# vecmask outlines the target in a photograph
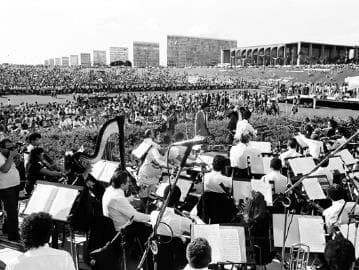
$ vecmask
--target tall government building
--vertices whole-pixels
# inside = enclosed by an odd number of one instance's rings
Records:
[[[106,51],[100,50],[94,50],[93,53],[93,65],[98,66],[102,66],[106,65]]]
[[[82,53],[80,54],[80,58],[81,66],[83,66],[87,67],[91,66],[91,54],[89,53]]]
[[[223,49],[228,48],[237,47],[237,40],[230,40],[207,38],[193,37],[183,36],[167,35],[167,65],[174,67],[202,66],[213,66],[221,63],[221,53]]]
[[[134,67],[158,67],[159,65],[159,43],[145,42],[133,42],[133,63]]]
[[[124,62],[128,60],[128,48],[126,47],[111,47],[109,48],[110,58],[110,64],[117,61],[121,61]]]

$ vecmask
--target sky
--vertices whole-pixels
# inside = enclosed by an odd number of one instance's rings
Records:
[[[354,0],[0,0],[0,63],[31,64],[42,64],[45,59],[64,56],[97,50],[108,50],[110,46],[129,46],[129,55],[132,60],[132,41],[160,42],[160,62],[163,66],[166,62],[166,35],[184,35],[238,40],[238,46],[256,45],[298,41],[307,41],[355,45],[359,45],[359,0]]]

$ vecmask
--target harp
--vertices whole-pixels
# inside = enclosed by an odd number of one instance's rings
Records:
[[[95,151],[91,154],[76,152],[72,157],[73,163],[71,167],[75,171],[79,172],[84,170],[89,164],[93,164],[97,162],[102,159],[105,160],[115,161],[120,163],[119,167],[121,170],[125,170],[125,159],[124,152],[125,154],[124,143],[124,116],[118,116],[104,123],[100,130],[96,140]]]

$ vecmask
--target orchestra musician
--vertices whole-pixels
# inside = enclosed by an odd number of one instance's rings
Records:
[[[242,133],[239,140],[235,140],[235,145],[231,147],[230,153],[230,157],[231,167],[233,167],[241,169],[247,169],[248,167],[248,158],[250,158],[256,156],[260,156],[261,154],[260,150],[254,148],[248,145],[250,140],[250,134],[246,134]]]
[[[322,214],[325,220],[326,225],[327,227],[328,233],[333,233],[335,229],[335,226],[339,224],[344,224],[348,223],[348,209],[346,209],[345,192],[343,188],[339,185],[338,184],[334,184],[328,188],[327,195],[330,200],[331,200],[332,204],[331,206],[324,210]]]
[[[354,269],[355,259],[356,261],[355,253],[355,249],[352,243],[348,240],[342,237],[330,241],[327,243],[324,252],[324,256],[326,263],[321,269],[324,270],[350,270]]]
[[[226,158],[220,155],[216,155],[213,159],[212,167],[213,169],[212,171],[204,174],[204,179],[203,177],[204,185],[204,191],[207,192],[225,193],[229,191],[232,187],[232,178],[230,177],[225,176],[223,173],[227,162]],[[223,187],[226,189],[228,190],[224,190]]]
[[[286,166],[285,161],[285,159],[293,157],[297,157],[302,156],[296,150],[298,146],[298,144],[295,138],[289,138],[287,144],[288,150],[285,152],[281,153],[279,157],[282,162],[282,165],[283,167]]]
[[[249,110],[245,110],[242,115],[243,119],[237,122],[236,131],[234,137],[234,139],[240,139],[242,134],[247,135],[251,135],[249,136],[253,137],[256,135],[256,131],[253,127],[249,122],[250,116],[251,118],[251,113]]]
[[[314,176],[319,175],[324,175],[326,176],[328,180],[330,185],[334,185],[333,184],[334,177],[333,174],[328,168],[329,163],[329,159],[327,159],[327,160],[323,162],[319,168],[310,175]]]
[[[349,132],[348,131],[345,127],[339,127],[337,130],[338,135],[342,136],[341,137],[334,141],[335,142],[331,145],[327,145],[327,149],[330,150],[334,150],[340,146],[341,145],[345,143],[350,136]]]
[[[288,178],[281,174],[282,164],[281,160],[278,158],[273,158],[270,163],[271,172],[263,176],[261,180],[267,183],[267,184],[271,184],[274,185],[274,194],[278,194],[282,193],[287,189],[287,185],[290,183],[288,179]]]
[[[181,197],[181,191],[178,186],[174,186],[174,189],[168,203],[158,228],[157,232],[159,239],[159,249],[157,257],[157,270],[163,270],[181,269],[186,265],[185,248],[185,244],[186,240],[185,235],[189,236],[191,226],[195,220],[192,218],[183,216],[177,209],[180,197]],[[159,212],[157,210],[150,213],[152,227],[155,225]],[[168,197],[171,187],[169,184],[165,189],[163,198],[164,200]]]
[[[185,270],[208,270],[209,265],[212,260],[212,250],[210,245],[206,239],[202,238],[197,238],[193,240],[192,240],[187,247],[186,252],[186,256],[188,263],[184,269]]]
[[[125,197],[125,193],[128,191],[129,185],[129,177],[126,171],[117,170],[112,177],[110,182],[110,186],[106,188],[105,192],[102,199],[102,204],[103,212],[104,216],[109,217],[113,221],[114,227],[116,231],[120,231],[131,219],[133,219],[133,223],[127,226],[126,229],[129,239],[135,239],[130,237],[136,235],[140,239],[141,243],[145,243],[147,239],[151,232],[151,228],[144,224],[150,222],[150,216],[146,214],[139,212],[131,205],[131,201],[132,197]]]
[[[171,146],[169,153],[169,162],[174,165],[179,165],[182,160],[183,157],[187,148],[186,146],[176,145],[175,146]],[[174,137],[175,142],[179,142],[184,140],[186,138],[185,137],[184,133],[180,132],[177,132]],[[190,154],[187,158],[186,164],[193,164],[196,160],[195,156],[194,156]]]

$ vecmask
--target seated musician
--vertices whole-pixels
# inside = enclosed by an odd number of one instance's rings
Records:
[[[324,216],[328,231],[329,232],[331,233],[337,224],[344,224],[348,222],[348,216],[343,212],[347,212],[346,205],[345,197],[345,193],[344,189],[340,186],[336,184],[334,184],[328,188],[327,194],[329,199],[332,201],[332,205],[328,208],[323,211],[323,216]]]
[[[331,145],[327,145],[328,150],[334,150],[340,146],[341,145],[345,143],[350,136],[350,135],[347,129],[343,127],[339,127],[337,130],[338,135],[342,136],[339,139],[335,140],[333,144],[330,146]]]
[[[173,146],[170,148],[169,159],[170,163],[174,165],[179,165],[182,160],[183,157],[187,148],[186,146]],[[186,138],[185,137],[184,133],[180,132],[179,132],[174,135],[175,142],[179,142],[184,140]],[[186,163],[189,164],[194,163],[196,159],[195,158],[193,155],[188,155]]]
[[[204,177],[204,189],[205,193],[207,191],[221,193],[225,193],[226,191],[221,187],[221,183],[228,190],[232,189],[232,178],[227,176],[223,175],[223,171],[225,168],[226,162],[226,158],[220,155],[216,155],[213,160],[213,165],[212,163],[213,170],[210,172],[205,174]]]
[[[331,137],[335,135],[336,129],[338,124],[337,123],[334,119],[330,119],[328,122],[328,126],[326,130],[326,135],[327,137]]]
[[[64,173],[47,167],[44,162],[44,150],[39,147],[32,149],[29,156],[29,160],[27,164],[26,170],[27,178],[25,189],[27,194],[31,194],[33,190],[37,180],[56,181],[60,178],[64,176]]]
[[[184,235],[190,235],[190,229],[192,221],[189,217],[185,217],[179,214],[177,208],[181,195],[181,191],[178,186],[175,186],[172,195],[169,200],[168,205],[166,208],[160,224],[157,230],[157,233],[160,239],[160,242],[158,256],[158,269],[161,270],[181,269],[185,266],[186,262],[185,254]],[[151,215],[151,224],[154,226],[158,217],[159,211],[152,211]],[[171,186],[167,186],[164,191],[164,199],[168,197]]]
[[[193,240],[192,240],[188,246],[187,247],[186,252],[186,256],[188,263],[184,270],[207,270],[210,263],[212,259],[212,252],[211,247],[206,239],[202,238],[197,238]]]
[[[71,256],[68,252],[51,248],[48,245],[53,227],[53,223],[50,215],[48,213],[34,213],[25,218],[21,226],[21,237],[25,246],[26,252],[18,257],[12,262],[6,266],[6,270],[46,270],[50,269],[57,270],[75,270],[74,262]]]
[[[139,170],[138,175],[137,183],[140,188],[140,197],[144,198],[148,197],[152,189],[152,187],[158,184],[161,176],[162,176],[162,168],[167,166],[166,157],[160,153],[161,150],[159,144],[153,144],[147,153],[145,158]],[[165,143],[168,145],[169,142]],[[168,136],[164,140],[165,140]]]
[[[146,214],[138,212],[130,203],[130,198],[125,197],[125,193],[128,191],[129,185],[129,177],[126,171],[117,170],[113,175],[110,182],[110,186],[106,188],[105,192],[102,199],[102,204],[103,212],[104,216],[111,218],[113,222],[116,231],[120,231],[133,218],[133,223],[126,227],[126,230],[129,235],[133,234],[139,237],[140,241],[144,244],[151,232],[145,224],[150,221],[150,216]]]
[[[283,168],[285,165],[286,167],[285,160],[285,159],[294,157],[298,157],[302,155],[300,154],[296,151],[298,144],[295,138],[290,138],[287,143],[288,150],[285,152],[280,154],[279,158],[281,159]]]
[[[326,267],[321,268],[327,270],[350,270],[354,269],[355,257],[355,249],[352,243],[348,240],[342,237],[329,241],[326,245],[324,252],[324,256],[326,263]]]
[[[324,175],[326,176],[328,180],[330,185],[333,185],[333,181],[334,179],[333,174],[328,168],[329,163],[329,159],[324,162],[323,162],[319,168],[310,175],[316,176],[319,175]]]
[[[249,134],[242,134],[240,138],[240,141],[237,141],[235,145],[231,148],[230,153],[230,157],[231,167],[233,167],[241,169],[247,169],[248,167],[248,159],[255,156],[260,156],[261,154],[260,150],[254,148],[249,146],[250,136]]]
[[[270,184],[274,185],[274,193],[277,194],[283,193],[286,189],[288,184],[289,184],[288,178],[281,174],[282,164],[281,160],[278,158],[273,158],[270,163],[271,172],[262,177],[261,181],[262,180],[268,184]]]
[[[270,231],[270,227],[271,215],[267,207],[266,202],[262,193],[252,191],[252,198],[247,202],[245,207],[243,216],[245,224],[247,225],[250,231],[251,235],[251,240],[254,247],[256,264],[259,265],[265,265],[271,262],[273,258],[272,257],[269,236]]]

